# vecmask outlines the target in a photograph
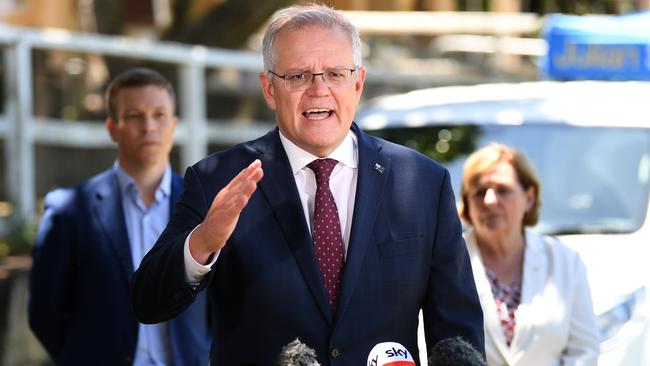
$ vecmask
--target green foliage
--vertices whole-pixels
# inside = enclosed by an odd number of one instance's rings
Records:
[[[428,126],[430,127],[412,128],[390,128],[378,131],[367,131],[370,133],[388,140],[408,147],[416,150],[426,155],[439,162],[449,162],[473,152],[476,148],[476,142],[479,136],[477,128],[473,126]]]
[[[0,233],[0,258],[8,256],[23,255],[27,255],[31,253],[37,229],[37,224],[21,218],[16,217],[16,215],[12,215],[7,218],[0,221],[0,225],[3,229]]]

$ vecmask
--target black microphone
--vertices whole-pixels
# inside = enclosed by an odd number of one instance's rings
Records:
[[[454,337],[441,340],[432,348],[429,356],[428,363],[429,366],[487,366],[487,364],[480,352],[479,352],[469,343],[460,337]]]
[[[315,351],[304,344],[297,338],[296,339],[283,347],[278,357],[277,366],[320,366],[320,364],[317,360]]]

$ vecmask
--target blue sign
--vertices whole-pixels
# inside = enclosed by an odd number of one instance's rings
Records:
[[[562,80],[594,79],[599,80],[650,80],[650,12],[618,16],[583,16],[553,15],[546,18],[544,28],[544,36],[548,44],[548,51],[543,63],[543,73],[547,78]]]

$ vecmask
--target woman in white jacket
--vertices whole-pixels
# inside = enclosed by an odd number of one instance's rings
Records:
[[[599,352],[598,330],[584,264],[578,254],[555,239],[535,234],[524,227],[537,224],[540,206],[540,182],[533,168],[524,156],[515,149],[499,144],[492,144],[473,153],[465,163],[461,193],[463,202],[461,216],[471,227],[465,234],[477,288],[484,314],[487,362],[490,366],[511,365],[596,365]]]

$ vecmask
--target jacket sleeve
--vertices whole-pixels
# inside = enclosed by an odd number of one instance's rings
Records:
[[[65,202],[71,202],[72,193],[68,191],[56,191],[47,195],[45,202],[45,211],[41,220],[35,240],[33,252],[33,264],[30,274],[29,287],[28,316],[31,329],[53,359],[57,360],[61,350],[65,337],[66,322],[71,311],[70,304],[73,294],[70,286],[74,283],[74,247],[77,243],[76,232],[73,225],[76,220],[64,213]]]
[[[462,229],[457,211],[448,171],[445,170],[443,180],[438,191],[438,206],[433,245],[433,258],[430,273],[428,294],[423,311],[427,347],[430,351],[437,341],[458,336],[462,337],[484,356],[485,350],[483,320],[483,314],[475,285],[471,264],[465,243],[462,234]]]
[[[146,254],[134,275],[131,289],[132,301],[136,317],[140,322],[149,324],[162,322],[174,318],[189,306],[194,300],[198,292],[207,286],[213,272],[209,272],[196,289],[186,283],[183,252],[185,240],[193,228],[201,223],[208,208],[202,184],[191,166],[186,171],[182,196],[176,207],[176,212],[159,238],[152,249]]]
[[[599,339],[597,321],[593,308],[592,299],[585,266],[579,255],[575,254],[573,259],[574,275],[575,280],[572,299],[570,319],[570,331],[567,345],[562,356],[562,364],[567,366],[576,365],[596,365],[599,354]]]

